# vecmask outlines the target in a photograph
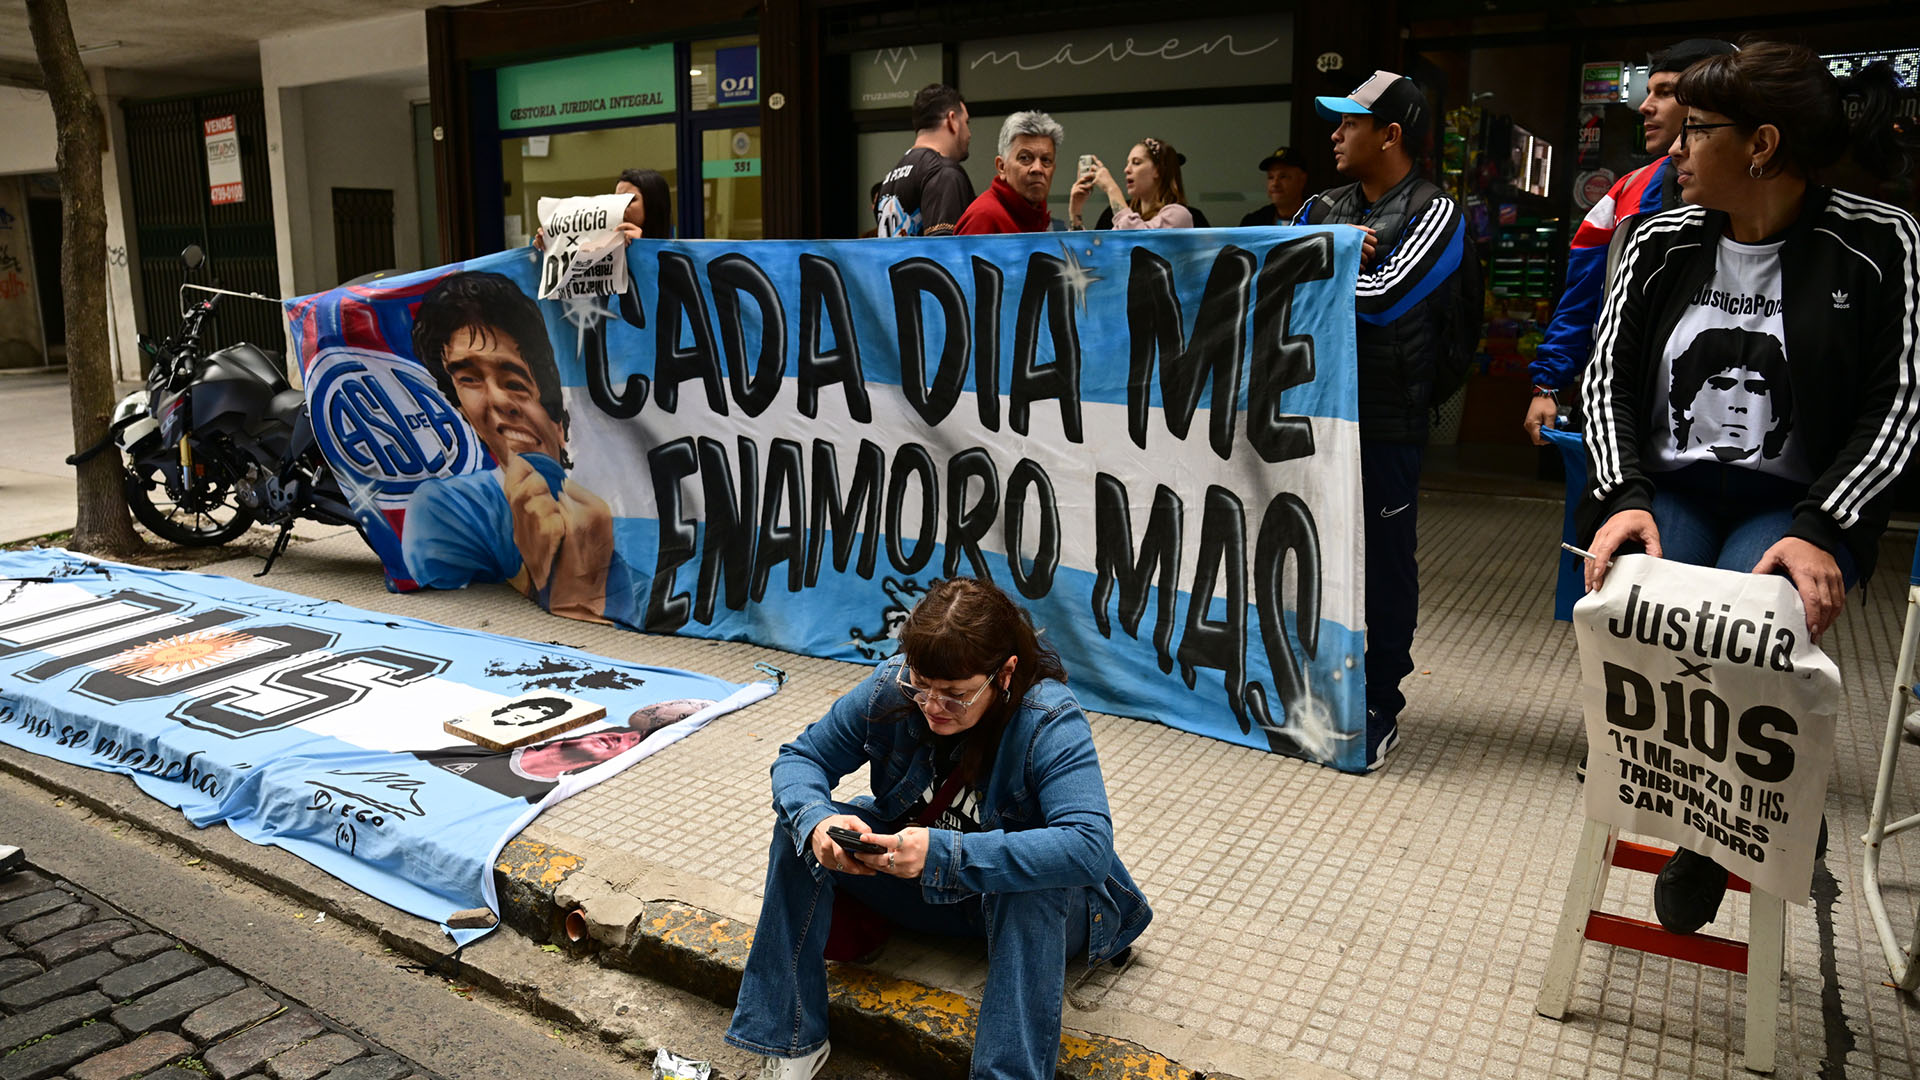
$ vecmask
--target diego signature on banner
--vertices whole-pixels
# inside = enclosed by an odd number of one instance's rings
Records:
[[[949,238],[925,242],[631,242],[626,251],[629,284],[615,296],[536,302],[538,266],[527,249],[289,302],[321,446],[363,505],[389,527],[373,539],[396,589],[507,581],[552,611],[642,629],[761,643],[813,655],[874,662],[904,603],[940,578],[965,573],[1009,584],[1028,604],[1090,706],[1352,769],[1363,767],[1364,688],[1353,294],[1358,255],[1355,230],[1270,229]]]
[[[1791,581],[1779,576],[1744,574],[1633,555],[1616,559],[1602,588],[1574,606],[1590,760],[1585,798],[1588,817],[1705,853],[1767,892],[1797,903],[1806,903],[1833,749],[1835,716],[1841,688],[1835,664],[1807,639],[1804,609]]]

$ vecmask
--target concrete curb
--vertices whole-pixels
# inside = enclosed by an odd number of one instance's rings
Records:
[[[495,868],[503,921],[535,940],[595,956],[602,964],[659,979],[726,1004],[737,991],[752,940],[753,926],[676,900],[642,901],[615,889],[572,887],[571,879],[586,861],[553,845],[522,838],[509,842]],[[921,1075],[964,1077],[972,1049],[977,1009],[959,994],[850,965],[829,966],[829,992],[835,1033],[855,1039],[867,1052]],[[1064,1038],[1058,1075],[1066,1080],[1107,1080],[1124,1077],[1145,1080],[1237,1080],[1232,1074],[1199,1072],[1124,1039],[1069,1030]],[[569,911],[580,911],[588,935],[580,942],[571,941],[565,927]]]
[[[587,858],[525,835],[506,844],[494,869],[502,922],[521,936],[597,966],[654,980],[727,1005],[737,991],[754,925],[678,899],[643,899],[589,871]],[[550,988],[482,947],[466,951],[457,965],[449,961],[445,937],[429,925],[351,889],[282,851],[248,844],[223,827],[199,829],[118,774],[79,768],[0,744],[0,771],[102,816],[153,833],[196,857],[371,934],[392,950],[526,1008],[537,1016],[564,1021],[624,1046],[634,1033],[617,1018],[550,993]],[[977,1009],[962,994],[854,965],[829,966],[829,989],[835,1036],[854,1040],[869,1055],[919,1077],[964,1077],[972,1048]],[[1067,1029],[1057,1075],[1069,1080],[1350,1080],[1347,1074],[1181,1028],[1180,1049],[1198,1068],[1126,1038]],[[579,942],[569,939],[566,916],[578,910],[586,932]]]

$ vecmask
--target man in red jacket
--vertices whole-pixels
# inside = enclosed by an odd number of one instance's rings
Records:
[[[1010,114],[1000,129],[995,177],[989,189],[977,197],[963,213],[955,229],[955,235],[1050,231],[1051,219],[1047,204],[1056,165],[1056,155],[1064,134],[1062,126],[1044,112],[1024,111]]]

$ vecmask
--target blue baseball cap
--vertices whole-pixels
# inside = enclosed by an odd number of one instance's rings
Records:
[[[1425,96],[1412,80],[1393,72],[1377,70],[1348,96],[1319,96],[1315,98],[1315,110],[1324,119],[1337,124],[1346,115],[1371,115],[1382,123],[1398,123],[1409,136],[1423,132],[1428,108]]]

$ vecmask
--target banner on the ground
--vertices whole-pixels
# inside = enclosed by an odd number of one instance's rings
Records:
[[[1580,654],[1589,761],[1585,794],[1588,817],[1706,854],[1766,892],[1803,905],[1808,898],[1827,782],[1834,756],[1835,721],[1841,686],[1836,666],[1808,637],[1803,604],[1789,579],[1688,565],[1641,555],[1616,558],[1602,587],[1576,604],[1573,621]]]
[[[443,924],[454,911],[496,905],[491,868],[500,849],[544,808],[598,783],[723,714],[774,692],[768,683],[740,685],[685,671],[619,662],[570,649],[374,613],[206,575],[150,570],[45,549],[0,554],[0,742],[65,762],[130,775],[146,793],[181,810],[196,827],[222,822],[249,841],[281,847],[390,905]],[[492,751],[445,731],[446,722],[490,705],[519,704],[531,721],[549,715],[544,703],[576,699],[606,708],[606,719],[513,751]],[[449,931],[462,943],[482,931]]]
[[[1044,234],[905,241],[634,241],[626,251],[631,286],[616,297],[536,301],[538,262],[526,249],[289,302],[319,444],[356,500],[395,589],[507,581],[550,611],[652,631],[756,642],[812,655],[873,663],[890,654],[903,617],[934,581],[959,574],[990,578],[1031,609],[1087,706],[1353,769],[1364,767],[1363,579],[1354,340],[1358,230],[1277,228]]]

